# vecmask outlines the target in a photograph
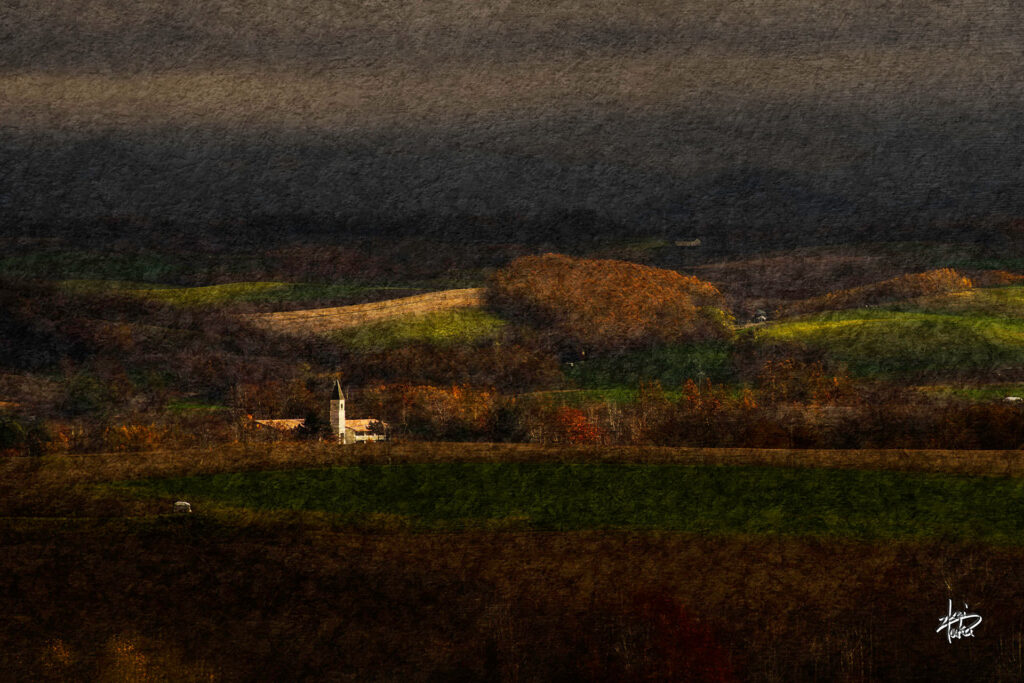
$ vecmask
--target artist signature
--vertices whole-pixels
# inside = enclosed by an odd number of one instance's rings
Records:
[[[940,632],[946,629],[947,642],[952,642],[952,639],[959,639],[963,637],[973,637],[975,628],[982,622],[982,617],[977,614],[969,613],[965,611],[959,611],[954,612],[952,609],[952,601],[950,598],[947,615],[939,618],[940,625],[936,632]],[[964,602],[964,608],[965,610],[969,607]]]

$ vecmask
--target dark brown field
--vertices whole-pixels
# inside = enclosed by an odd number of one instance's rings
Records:
[[[752,680],[950,680],[968,673],[975,680],[1019,680],[1022,672],[1024,549],[930,542],[868,543],[848,540],[758,536],[704,536],[684,533],[487,531],[415,534],[389,527],[385,518],[373,533],[345,528],[315,514],[226,512],[171,516],[164,501],[132,501],[91,489],[90,484],[130,477],[366,461],[436,461],[456,459],[597,459],[598,451],[499,445],[408,444],[338,455],[328,447],[240,446],[212,451],[6,459],[0,481],[0,678],[7,680]],[[1019,452],[825,452],[617,449],[602,458],[657,462],[768,462],[1021,474]],[[962,596],[984,619],[974,638],[949,643],[935,631],[948,594]]]

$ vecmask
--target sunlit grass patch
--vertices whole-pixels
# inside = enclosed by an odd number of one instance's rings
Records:
[[[1024,397],[1024,383],[1000,383],[975,386],[951,385],[934,385],[922,386],[918,389],[933,396],[958,398],[973,401],[988,401],[1001,400],[1008,396]]]
[[[461,308],[418,315],[405,316],[390,320],[366,324],[361,326],[331,333],[331,338],[350,348],[358,350],[370,350],[394,348],[406,344],[418,342],[442,346],[465,343],[473,343],[497,337],[506,324],[503,319],[485,310],[466,308]]]
[[[212,413],[222,411],[227,409],[225,405],[207,403],[199,401],[183,400],[174,400],[166,403],[165,410],[173,414],[191,414]]]
[[[268,299],[281,300],[286,292],[290,290],[290,284],[275,282],[239,282],[225,284],[191,287],[180,287],[138,290],[141,296],[180,306],[199,306],[241,302],[264,301]]]
[[[847,363],[852,371],[861,375],[902,375],[928,372],[941,374],[985,371],[1024,363],[1024,318],[991,314],[982,306],[963,305],[957,312],[949,309],[952,298],[943,296],[933,304],[882,308],[854,309],[822,314],[745,330],[755,341],[764,343],[793,342],[821,349],[834,359]],[[978,296],[983,304],[993,299],[1012,301],[1012,294],[991,296],[987,293]]]

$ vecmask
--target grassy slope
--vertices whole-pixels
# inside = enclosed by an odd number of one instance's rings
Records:
[[[341,330],[363,327],[369,324],[463,308],[480,308],[483,304],[483,288],[465,288],[463,289],[435,291],[372,302],[329,307],[320,306],[299,310],[281,311],[254,315],[248,319],[256,324],[285,333],[300,333],[329,334]]]
[[[689,378],[707,377],[717,382],[726,381],[732,378],[731,348],[729,342],[706,342],[694,344],[680,345],[635,352],[610,357],[590,359],[565,368],[566,376],[583,389],[635,389],[641,381],[658,379],[665,388],[677,388]]]
[[[475,342],[496,337],[506,323],[496,315],[483,310],[466,308],[438,311],[421,315],[410,315],[392,320],[370,323],[354,328],[331,333],[331,337],[349,347],[359,350],[389,349],[415,342],[424,342],[440,346]]]
[[[714,341],[664,347],[612,356],[595,358],[563,365],[562,369],[565,377],[576,389],[535,392],[563,405],[581,406],[596,402],[627,404],[635,402],[642,382],[656,381],[660,383],[667,397],[673,400],[678,399],[682,385],[689,379],[697,381],[705,377],[717,383],[728,383],[735,379],[735,370],[731,359],[732,348],[729,342]]]
[[[1024,364],[1024,286],[979,289],[870,308],[858,308],[817,314],[741,330],[740,335],[751,335],[757,343],[796,342],[823,349],[833,358],[848,363],[853,373],[868,376],[895,376],[930,372],[939,376],[962,373],[976,374]],[[588,394],[571,397],[580,400],[593,397],[594,391],[603,392],[597,397],[628,402],[641,381],[658,379],[666,389],[676,389],[688,378],[707,377],[716,382],[728,382],[734,378],[730,344],[714,343],[671,347],[589,360],[564,369],[567,377]]]
[[[855,373],[865,375],[894,375],[925,372],[940,373],[977,372],[1024,364],[1024,286],[967,291],[876,308],[864,308],[824,313],[746,330],[761,343],[797,342],[824,349],[836,359],[847,362]]]
[[[997,383],[978,386],[948,385],[921,386],[921,390],[927,393],[940,396],[949,396],[974,401],[983,402],[997,400],[1009,396],[1024,396],[1024,384],[1018,383]]]
[[[126,485],[143,494],[167,495],[261,509],[292,509],[325,511],[355,522],[390,516],[422,528],[461,528],[500,521],[547,530],[574,530],[599,528],[660,529],[691,532],[817,535],[868,538],[949,538],[1012,544],[1024,544],[1024,479],[808,468],[712,467],[673,465],[494,463],[444,463],[394,466],[376,465],[309,470],[269,471],[132,482]]]

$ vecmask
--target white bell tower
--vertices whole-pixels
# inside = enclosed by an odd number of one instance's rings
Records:
[[[336,381],[332,394],[330,404],[330,420],[332,432],[340,443],[344,443],[346,419],[345,414],[345,399],[341,388],[340,381]]]

